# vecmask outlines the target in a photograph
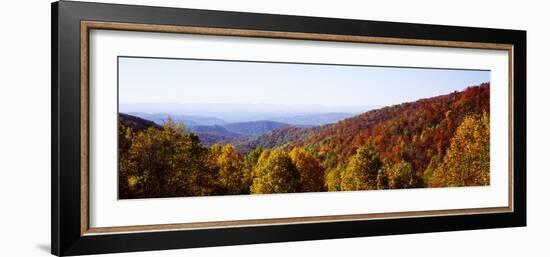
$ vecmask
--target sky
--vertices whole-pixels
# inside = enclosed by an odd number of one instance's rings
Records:
[[[406,68],[361,66],[247,62],[201,60],[119,57],[119,100],[120,104],[131,103],[175,103],[182,104],[205,103],[215,104],[228,103],[240,103],[293,105],[306,104],[332,106],[385,106],[402,103],[462,90],[469,86],[490,81],[490,71],[417,68]]]

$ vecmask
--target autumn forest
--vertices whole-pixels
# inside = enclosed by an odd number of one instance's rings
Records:
[[[254,194],[400,189],[438,187],[484,186],[490,184],[489,168],[490,158],[489,139],[490,121],[489,82],[447,94],[369,110],[352,116],[330,116],[317,125],[301,125],[278,121],[201,126],[167,116],[162,123],[149,116],[119,112],[118,121],[119,199]]]

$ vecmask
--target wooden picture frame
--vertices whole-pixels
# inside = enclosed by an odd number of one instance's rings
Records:
[[[367,21],[231,12],[61,1],[52,4],[52,251],[54,255],[73,255],[213,246],[368,236],[526,226],[526,31]],[[508,171],[508,207],[473,208],[432,211],[417,211],[261,219],[180,223],[174,224],[101,227],[91,227],[89,207],[89,129],[89,79],[89,36],[90,30],[104,30],[206,35],[339,42],[345,42],[475,49],[495,49],[508,51],[509,128]]]

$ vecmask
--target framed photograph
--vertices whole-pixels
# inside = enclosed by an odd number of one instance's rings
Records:
[[[61,1],[52,4],[52,253],[59,256],[352,237],[526,226],[526,31],[277,15]]]

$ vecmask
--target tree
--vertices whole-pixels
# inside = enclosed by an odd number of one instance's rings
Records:
[[[251,193],[256,194],[283,193],[299,192],[299,185],[300,179],[299,174],[288,153],[287,153],[282,150],[276,149],[269,151],[263,151],[258,160],[258,162],[254,169],[254,178],[251,187]]]
[[[411,164],[402,160],[396,163],[387,165],[384,166],[384,172],[387,176],[387,188],[394,189],[419,188],[423,186],[423,182],[421,178],[417,175],[413,169]]]
[[[442,161],[443,158],[438,154],[436,153],[430,160],[429,164],[428,165],[423,173],[423,177],[426,184],[430,185],[432,180],[434,177],[436,171],[439,167],[441,165]]]
[[[453,138],[440,166],[436,170],[430,182],[430,186],[438,187],[461,186],[474,186],[489,185],[490,179],[490,148],[489,150],[490,143],[489,139],[490,127],[488,114],[484,112],[482,115],[470,115],[465,117],[463,121],[457,129]]]
[[[319,192],[324,190],[324,171],[315,158],[312,154],[301,147],[295,147],[290,153],[290,157],[294,165],[298,171],[300,175],[300,186],[301,192]]]
[[[246,189],[243,184],[244,183],[242,170],[243,164],[241,155],[236,151],[232,145],[227,144],[222,146],[218,149],[217,145],[212,147],[213,153],[212,153],[214,160],[218,170],[218,178],[220,185],[223,189],[224,194],[238,194],[243,193]]]
[[[378,188],[376,180],[378,172],[382,165],[379,155],[375,152],[371,146],[369,145],[357,149],[356,154],[351,159],[347,167],[341,175],[341,190],[345,191],[362,190],[370,190]]]
[[[169,195],[170,188],[174,181],[172,178],[176,175],[177,163],[178,141],[184,131],[183,125],[174,124],[169,118],[161,130],[151,127],[143,131],[138,131],[129,150],[129,159],[132,164],[131,170],[139,177],[139,182],[144,195],[148,197],[161,197]]]
[[[324,153],[320,156],[324,156],[322,163],[322,168],[323,166],[326,170],[330,170],[336,168],[338,165],[338,154],[337,154],[334,152],[328,152]]]
[[[171,188],[175,188],[174,196],[199,196],[216,195],[220,194],[220,187],[218,179],[218,171],[215,164],[212,163],[208,153],[208,149],[201,144],[199,138],[195,134],[188,132],[183,136],[178,149],[177,156],[179,156],[177,166],[179,168],[175,178],[176,184]]]
[[[129,150],[132,144],[133,137],[134,135],[132,129],[120,124],[118,128],[118,144],[119,142],[118,151],[119,162],[118,165],[119,171],[118,175],[119,177],[118,182],[119,184],[118,191],[121,198],[136,198],[139,194],[137,186],[138,186],[138,178],[135,173],[132,169],[132,164],[129,158]]]
[[[341,189],[341,173],[343,172],[344,168],[340,166],[339,166],[328,171],[325,177],[325,184],[328,191],[340,191]]]
[[[160,197],[211,195],[217,191],[216,171],[208,159],[208,149],[202,146],[198,137],[192,133],[186,131],[182,123],[177,124],[168,119],[160,130],[151,126],[145,130],[137,132],[133,137],[131,146],[128,150],[127,161],[121,163],[129,163],[127,169],[132,172],[130,176],[135,179],[134,187],[138,188],[139,193],[132,197]]]
[[[256,165],[263,151],[261,147],[257,147],[250,152],[246,156],[243,161],[243,184],[246,185],[246,192],[250,194],[250,187],[252,183],[252,181],[254,177],[254,168]]]
[[[380,168],[382,169],[379,169],[376,180],[378,190],[387,189],[389,188],[389,180],[388,175],[385,168]]]

